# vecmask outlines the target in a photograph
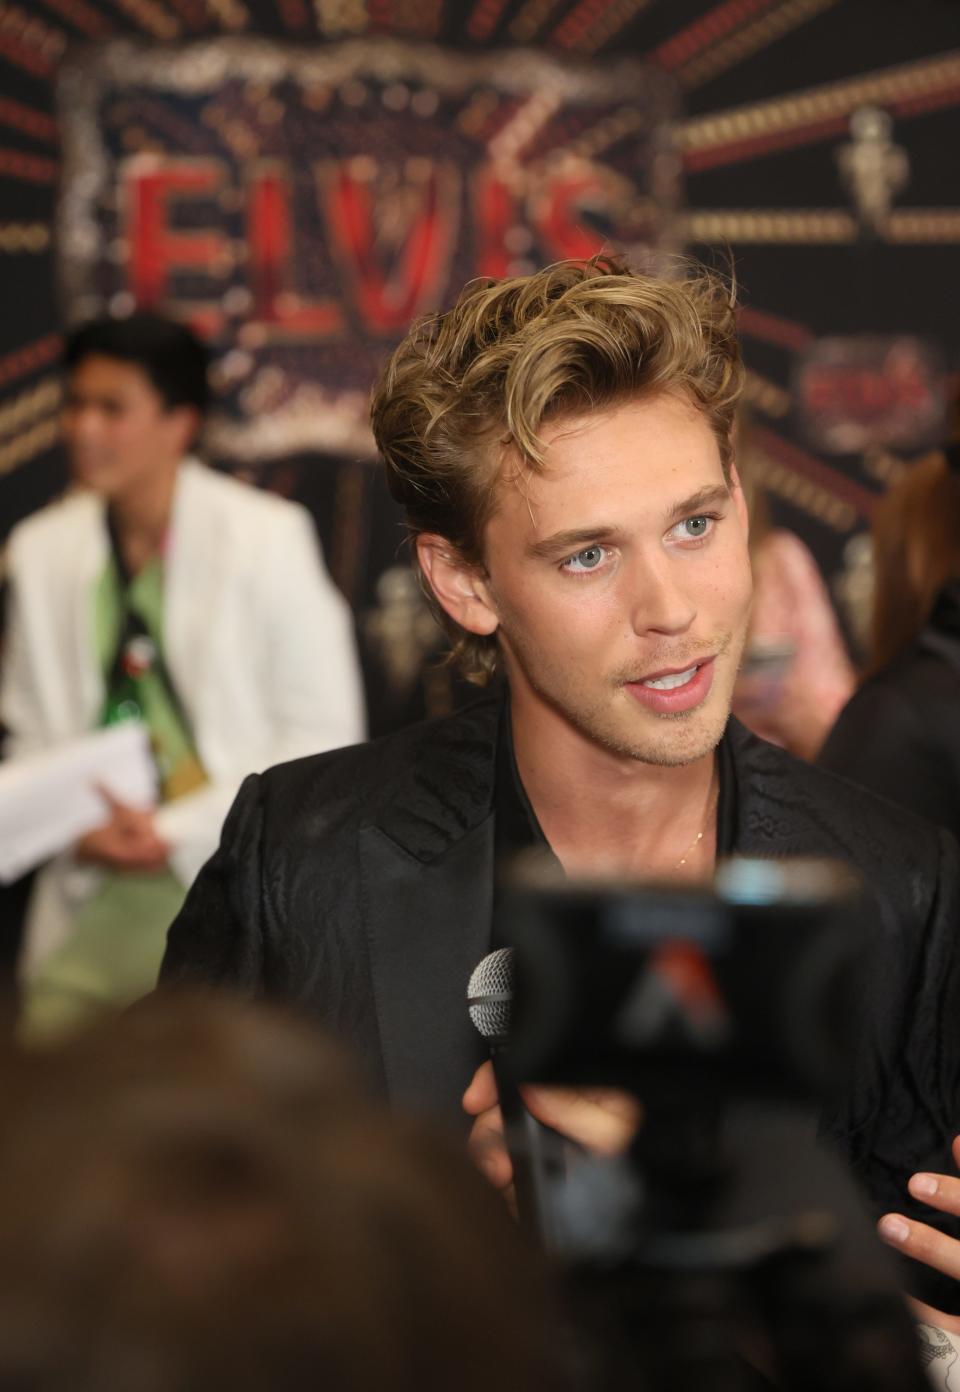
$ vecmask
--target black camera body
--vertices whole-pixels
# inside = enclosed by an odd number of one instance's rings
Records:
[[[647,1101],[711,1096],[769,1097],[819,1103],[841,1084],[858,1028],[859,969],[872,909],[855,876],[844,866],[828,862],[733,860],[722,866],[712,887],[560,881],[533,862],[518,864],[503,885],[498,912],[498,938],[513,948],[513,990],[508,1067],[517,1080],[623,1087]]]

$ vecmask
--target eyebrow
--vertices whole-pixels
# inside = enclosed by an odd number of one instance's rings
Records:
[[[531,556],[549,559],[557,555],[569,554],[584,546],[617,542],[623,535],[622,528],[610,525],[600,525],[590,528],[580,528],[561,531],[529,545],[528,551]],[[726,485],[708,485],[674,505],[668,515],[668,525],[672,525],[685,518],[696,515],[704,509],[726,505],[730,500],[730,491]]]

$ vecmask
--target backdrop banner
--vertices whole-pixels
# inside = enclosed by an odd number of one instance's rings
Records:
[[[314,450],[342,457],[373,454],[366,417],[369,389],[380,362],[414,317],[447,306],[467,279],[525,273],[540,264],[614,247],[643,262],[675,248],[679,166],[670,144],[674,83],[634,59],[585,67],[525,49],[472,55],[385,39],[306,48],[264,39],[223,39],[170,48],[117,40],[65,63],[58,81],[65,155],[57,231],[61,274],[70,319],[152,306],[190,320],[215,349],[218,403],[209,440],[218,459],[243,464]]]

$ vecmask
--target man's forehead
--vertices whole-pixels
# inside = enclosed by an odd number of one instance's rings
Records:
[[[71,368],[68,375],[68,383],[72,391],[82,390],[120,396],[128,396],[146,393],[160,399],[160,395],[153,384],[145,368],[139,363],[100,354],[91,354],[84,357]]]
[[[535,523],[536,514],[566,505],[566,500],[578,496],[589,502],[594,490],[603,490],[613,473],[619,486],[641,489],[651,510],[667,508],[692,492],[719,483],[723,475],[718,443],[705,414],[684,398],[662,392],[658,397],[622,403],[604,409],[552,421],[542,433],[545,457],[538,464],[526,458],[508,441],[502,442],[493,487],[494,512],[521,506]],[[688,478],[680,476],[681,461],[701,473],[692,490]],[[654,416],[646,406],[661,407]],[[624,419],[618,424],[615,419],[622,412]]]

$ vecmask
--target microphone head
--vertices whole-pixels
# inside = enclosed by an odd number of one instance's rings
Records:
[[[479,962],[471,975],[467,990],[468,1007],[471,1020],[480,1034],[490,1042],[504,1041],[509,1037],[514,989],[513,948],[501,948],[490,953]]]

